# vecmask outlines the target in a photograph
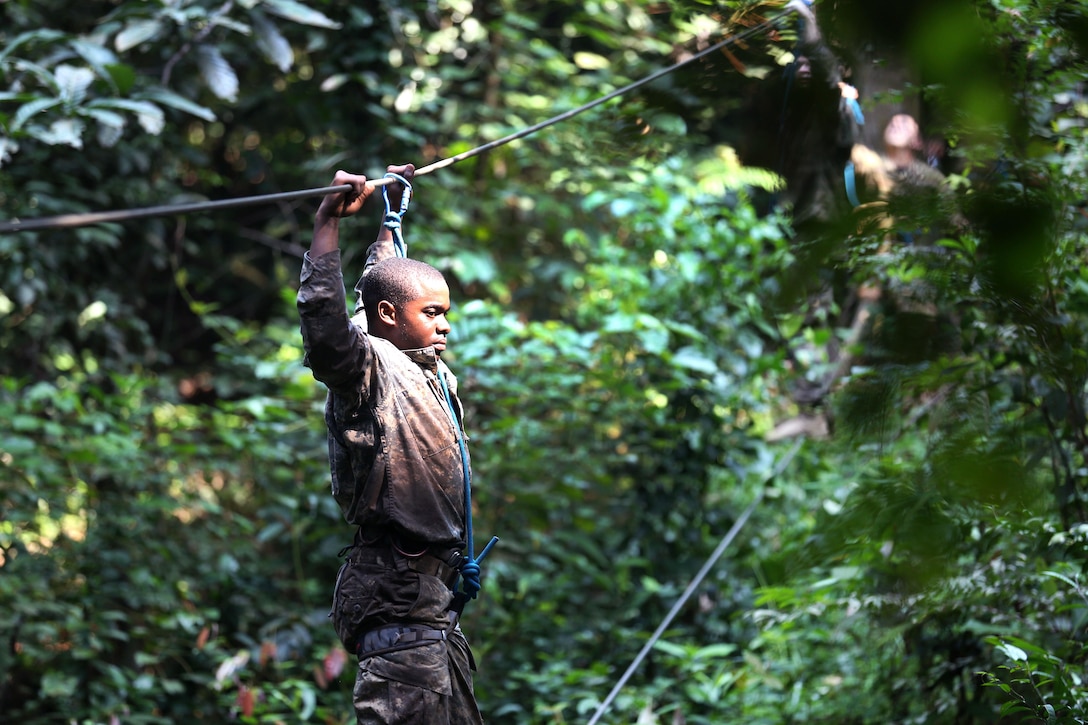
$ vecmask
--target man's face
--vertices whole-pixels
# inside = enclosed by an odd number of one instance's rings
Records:
[[[802,55],[797,57],[796,62],[796,74],[798,79],[803,82],[811,81],[812,73],[812,68],[811,63],[808,57]]]
[[[424,278],[419,281],[420,295],[414,299],[407,302],[396,312],[396,325],[388,338],[401,350],[417,349],[434,346],[439,356],[446,348],[446,338],[451,329],[446,317],[451,305],[448,285],[441,279]]]

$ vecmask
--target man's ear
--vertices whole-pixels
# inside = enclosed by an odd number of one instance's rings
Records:
[[[382,300],[377,304],[377,318],[380,323],[390,326],[396,326],[396,308],[390,301]]]

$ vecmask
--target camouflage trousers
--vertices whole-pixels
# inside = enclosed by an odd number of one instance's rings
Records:
[[[361,656],[353,696],[353,704],[359,725],[482,725],[482,718],[475,701],[471,677],[471,655],[467,641],[458,626],[443,639],[425,639],[417,646],[389,651],[387,647],[394,646],[400,633],[394,628],[374,634],[375,654]]]

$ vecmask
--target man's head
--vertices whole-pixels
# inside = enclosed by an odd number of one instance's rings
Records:
[[[361,300],[365,308],[370,333],[388,340],[403,350],[416,349],[434,346],[439,355],[444,350],[450,327],[446,319],[450,306],[449,288],[442,274],[432,266],[414,259],[395,257],[383,260],[370,269],[362,286]]]
[[[893,116],[889,121],[884,130],[884,141],[887,148],[892,149],[908,149],[912,151],[921,149],[922,145],[919,126],[915,119],[909,114],[901,113]]]

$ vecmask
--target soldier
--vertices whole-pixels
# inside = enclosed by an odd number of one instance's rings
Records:
[[[369,251],[366,274],[358,287],[369,333],[348,316],[339,250],[340,219],[357,213],[374,188],[365,177],[338,171],[332,185],[350,185],[351,190],[327,195],[316,212],[312,245],[305,257],[297,300],[308,368],[328,389],[326,411],[333,495],[348,523],[358,527],[335,586],[332,616],[340,640],[360,659],[353,696],[357,720],[361,724],[473,725],[483,722],[473,694],[471,670],[475,668],[467,641],[451,611],[458,576],[464,581],[462,596],[473,597],[479,589],[479,564],[461,554],[467,543],[466,483],[470,473],[456,380],[440,357],[448,345],[450,297],[448,285],[439,270],[418,261],[394,255],[394,225],[385,223]],[[404,184],[392,183],[384,190],[393,206],[400,205],[415,168],[391,165],[387,170]]]

